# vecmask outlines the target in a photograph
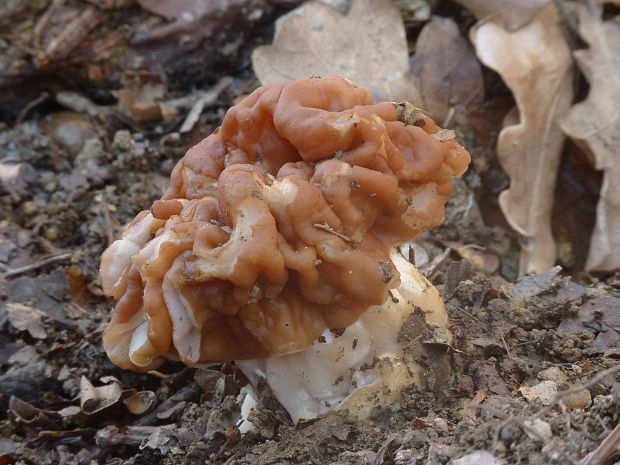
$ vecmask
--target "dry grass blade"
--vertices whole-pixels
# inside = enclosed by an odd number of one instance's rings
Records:
[[[327,223],[321,224],[318,223],[313,225],[315,227],[319,229],[323,230],[336,236],[346,241],[347,242],[351,242],[351,238],[343,234],[336,231],[330,226]]]

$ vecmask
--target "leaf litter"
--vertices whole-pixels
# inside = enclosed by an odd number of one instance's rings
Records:
[[[353,0],[346,15],[333,7],[319,1],[306,2],[277,21],[273,44],[259,47],[254,50],[252,57],[253,66],[257,76],[263,84],[275,83],[318,75],[322,76],[343,75],[367,89],[378,100],[408,101],[414,104],[421,104],[419,91],[409,68],[409,57],[405,31],[398,8],[389,0]]]
[[[577,63],[590,83],[590,88],[587,99],[574,105],[569,112],[560,122],[562,130],[584,148],[592,158],[597,169],[604,171],[603,184],[597,209],[597,218],[590,244],[590,250],[586,266],[589,270],[610,270],[620,267],[620,157],[618,149],[620,142],[620,110],[618,106],[620,99],[620,56],[615,51],[620,44],[620,25],[612,20],[604,21],[602,17],[602,7],[593,2],[577,5],[580,35],[590,48],[575,51],[574,55]]]
[[[498,138],[497,155],[502,165],[511,178],[510,188],[500,195],[499,202],[507,220],[514,229],[524,236],[522,249],[521,268],[524,273],[541,272],[554,265],[556,257],[556,249],[551,230],[551,220],[556,177],[562,152],[565,137],[558,124],[558,117],[566,113],[571,104],[573,95],[570,50],[560,30],[558,14],[554,6],[550,5],[541,11],[530,23],[513,32],[506,30],[497,19],[489,18],[476,25],[470,33],[478,56],[482,63],[496,70],[502,77],[514,95],[518,109],[509,114],[505,121],[505,126]]]
[[[575,273],[573,281],[558,268],[517,280],[518,242],[498,216],[496,196],[509,182],[495,161],[495,140],[513,93],[522,117],[509,128],[530,120],[531,102],[549,97],[536,89],[516,89],[498,68],[508,87],[480,63],[466,39],[473,16],[494,27],[491,47],[507,42],[503,49],[507,63],[525,54],[536,66],[527,72],[562,75],[564,61],[538,63],[535,49],[526,46],[536,37],[546,37],[565,52],[555,20],[548,19],[546,2],[503,2],[499,13],[480,2],[460,2],[470,11],[447,2],[383,2],[381,11],[366,1],[356,0],[338,10],[312,1],[293,11],[300,1],[240,2],[225,15],[214,5],[196,14],[200,1],[83,2],[39,0],[1,9],[0,63],[7,59],[11,67],[0,67],[0,90],[11,89],[7,71],[27,83],[0,96],[0,166],[9,166],[0,201],[0,463],[52,464],[69,463],[388,464],[454,464],[495,463],[574,464],[591,452],[606,453],[605,439],[620,419],[617,361],[620,353],[620,287],[617,278]],[[456,185],[442,228],[402,248],[444,293],[455,339],[450,346],[436,345],[444,354],[444,363],[426,367],[428,379],[446,383],[441,397],[407,387],[399,404],[375,411],[366,423],[357,423],[338,412],[294,427],[267,389],[260,390],[251,419],[258,431],[240,436],[240,404],[246,379],[230,364],[193,370],[171,362],[148,374],[124,372],[108,363],[99,338],[110,308],[102,298],[97,273],[99,254],[126,221],[160,195],[172,166],[185,150],[215,128],[232,102],[258,85],[248,67],[251,50],[268,55],[276,70],[295,57],[298,72],[317,75],[310,46],[323,49],[326,63],[388,98],[400,86],[419,105],[450,128],[441,137],[455,137],[473,150],[475,165]],[[612,24],[595,10],[582,10],[578,17],[580,26]],[[569,137],[579,138],[564,126],[572,114],[566,110],[550,123],[555,132],[558,123]],[[265,48],[275,16],[289,13],[281,19],[275,45]],[[404,344],[418,345],[419,328],[412,324],[402,335]],[[58,24],[87,28],[89,33],[67,37]],[[539,131],[520,138],[521,145],[541,147]],[[118,57],[138,56],[149,55],[138,70]],[[599,77],[590,80],[589,103],[603,86]],[[75,86],[53,78],[64,65],[63,74],[75,76]],[[37,39],[34,56],[24,55],[23,45]],[[524,169],[518,182],[534,181],[531,169]],[[598,49],[583,30],[588,54]],[[42,85],[54,101],[39,99]],[[283,25],[297,14],[297,29]],[[603,136],[606,123],[591,119]],[[546,78],[539,85],[562,87]],[[585,151],[598,161],[595,147]],[[547,105],[540,110],[556,116]],[[28,85],[28,73],[38,79]],[[616,94],[603,94],[610,103]]]

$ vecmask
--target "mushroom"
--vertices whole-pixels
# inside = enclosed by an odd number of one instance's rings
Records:
[[[265,379],[294,419],[309,418],[341,405],[354,410],[357,387],[397,395],[404,383],[421,382],[419,366],[405,361],[397,340],[400,329],[417,307],[423,309],[428,323],[446,328],[447,320],[443,304],[436,290],[394,248],[443,222],[445,203],[451,192],[451,178],[462,174],[470,162],[469,154],[422,112],[409,104],[373,103],[369,93],[342,77],[302,80],[261,87],[228,111],[220,128],[185,154],[173,171],[169,188],[150,210],[140,213],[122,236],[102,254],[101,275],[104,292],[118,301],[102,340],[110,359],[121,368],[148,371],[170,358],[194,366],[235,360],[253,383]],[[381,396],[388,403],[390,395]]]
[[[425,386],[425,369],[417,362],[406,357],[401,343],[401,330],[418,308],[423,312],[425,322],[430,329],[442,331],[447,337],[442,342],[449,344],[451,337],[447,329],[447,316],[443,302],[436,288],[430,284],[422,274],[397,251],[393,249],[391,258],[400,274],[401,283],[398,288],[391,290],[389,298],[383,304],[370,307],[357,321],[341,332],[326,330],[308,349],[291,354],[263,359],[237,361],[238,365],[254,386],[266,381],[275,396],[288,412],[295,424],[302,419],[308,420],[335,409],[344,409],[361,419],[367,417],[373,408],[390,404],[397,401],[403,388],[408,385]],[[251,408],[256,405],[255,395],[249,392],[242,407],[242,415],[249,431],[253,426],[248,419]]]

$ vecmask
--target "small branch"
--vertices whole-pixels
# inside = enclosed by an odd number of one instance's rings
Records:
[[[30,102],[20,111],[15,124],[15,128],[21,126],[27,115],[32,109],[40,104],[46,100],[49,96],[48,92],[43,92],[40,96]]]
[[[179,131],[181,133],[185,133],[191,131],[206,106],[211,105],[216,102],[218,97],[222,91],[232,83],[232,77],[227,76],[222,78],[210,89],[202,94],[194,103]]]
[[[511,361],[512,360],[512,356],[509,348],[504,335],[504,322],[502,319],[501,335],[501,339],[508,357]]]
[[[7,278],[19,275],[30,271],[35,270],[50,264],[60,262],[66,261],[72,257],[72,253],[65,253],[46,258],[34,263],[17,268],[11,269],[0,276],[3,278]]]
[[[620,424],[619,422],[612,431],[601,443],[597,448],[582,459],[578,465],[603,465],[606,461],[617,449],[620,442]]]
[[[330,226],[326,223],[322,224],[315,223],[313,226],[319,229],[321,229],[338,237],[346,241],[346,242],[350,242],[353,240],[347,236],[343,234],[336,231]]]

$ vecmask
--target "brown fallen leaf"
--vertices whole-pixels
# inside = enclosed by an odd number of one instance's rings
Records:
[[[32,306],[14,302],[7,303],[8,317],[11,324],[19,331],[27,331],[34,339],[45,339],[47,336],[42,320],[44,313]]]
[[[156,398],[155,393],[151,391],[142,391],[136,393],[125,399],[123,401],[127,408],[129,412],[136,415],[140,415],[144,413],[149,410],[152,406]]]
[[[455,1],[472,12],[478,19],[483,19],[497,12],[503,24],[509,31],[514,31],[522,27],[534,19],[540,12],[551,0],[497,0],[493,1],[485,0],[457,0]]]
[[[417,86],[421,94],[423,107],[440,123],[446,120],[450,109],[457,105],[467,106],[473,103],[481,102],[484,96],[484,85],[480,64],[466,39],[461,36],[457,25],[452,19],[434,16],[430,22],[423,28],[416,42],[416,51],[411,60],[411,69],[418,81]]]
[[[556,247],[551,231],[551,218],[556,177],[565,137],[558,124],[558,118],[565,114],[572,101],[572,62],[570,50],[560,28],[558,14],[554,5],[549,5],[530,23],[513,33],[505,29],[496,15],[475,25],[470,32],[478,56],[483,63],[499,73],[514,95],[517,105],[517,110],[508,115],[505,126],[498,138],[497,154],[501,164],[511,178],[511,186],[500,195],[500,206],[511,226],[523,236],[520,273],[542,272],[554,265],[556,257]]]
[[[56,428],[58,416],[55,412],[40,409],[16,396],[11,396],[9,403],[7,412],[10,418],[17,423],[21,423],[26,425],[39,426],[49,428]]]
[[[36,35],[34,39],[35,51],[35,65],[40,68],[46,68],[51,64],[68,58],[73,51],[88,37],[89,33],[106,20],[108,15],[94,6],[79,6],[65,5],[65,2],[52,2],[45,13],[40,16],[34,30]]]
[[[467,417],[473,421],[475,421],[478,415],[478,410],[477,406],[481,404],[485,399],[488,392],[488,388],[484,387],[478,390],[477,390],[474,396],[471,400],[467,402],[462,411],[462,414]]]
[[[558,327],[559,330],[568,334],[581,334],[588,331],[596,336],[587,352],[596,355],[609,353],[613,353],[620,348],[620,313],[618,310],[620,307],[620,299],[599,290],[596,291],[592,290],[588,292],[588,298],[579,307],[577,314],[567,315]]]
[[[84,376],[82,376],[80,382],[80,405],[82,409],[88,413],[95,413],[117,403],[121,398],[123,391],[120,383],[115,377],[111,376],[102,377],[101,381],[106,384],[97,388]]]
[[[8,363],[12,365],[16,364],[24,366],[34,363],[40,360],[40,357],[36,349],[33,345],[26,345],[21,348],[16,352],[9,357]]]
[[[262,84],[268,84],[317,75],[324,76],[341,75],[368,89],[375,99],[381,100],[408,101],[415,104],[421,103],[414,77],[409,72],[408,48],[403,21],[397,7],[389,0],[353,0],[347,14],[343,15],[336,9],[318,1],[309,1],[277,20],[274,40],[272,45],[258,47],[252,54],[252,61],[255,72]]]
[[[620,153],[617,149],[620,145],[620,55],[618,51],[620,44],[620,25],[612,19],[607,21],[602,21],[602,7],[593,2],[578,5],[579,33],[591,48],[574,52],[575,59],[590,83],[590,89],[587,99],[574,105],[560,124],[564,132],[578,143],[594,160],[596,168],[604,171],[603,183],[597,208],[597,218],[590,244],[590,248],[586,266],[587,270],[612,270],[620,267]]]

